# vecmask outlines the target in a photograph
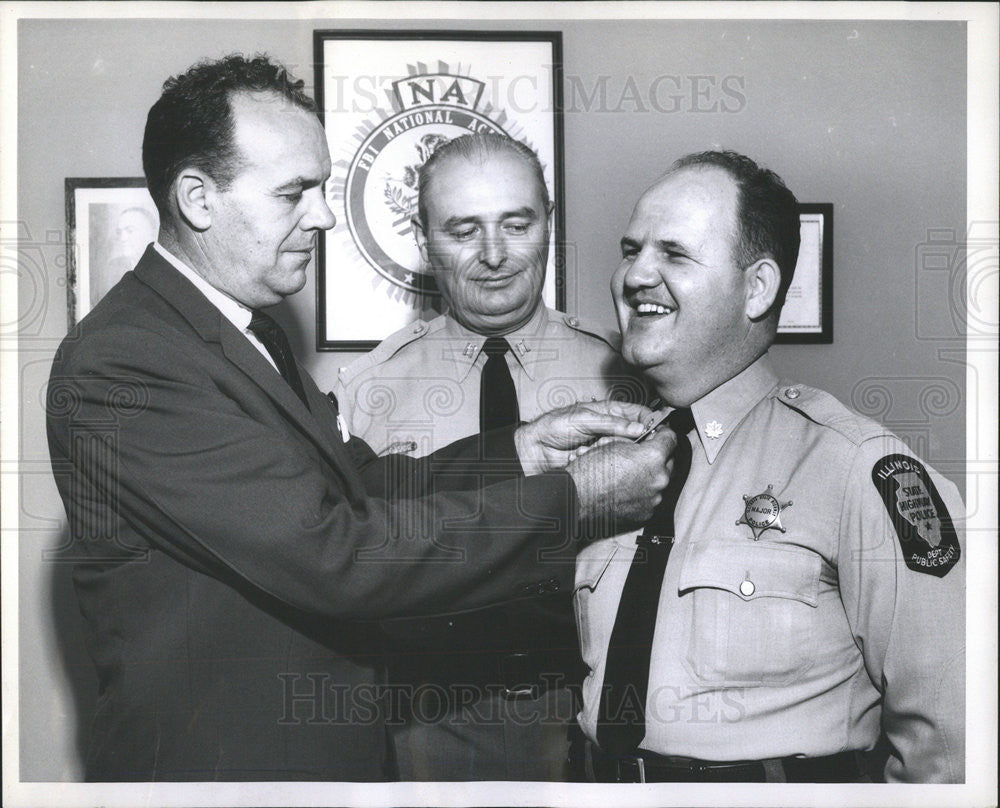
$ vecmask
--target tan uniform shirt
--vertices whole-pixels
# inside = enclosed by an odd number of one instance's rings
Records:
[[[482,350],[486,338],[464,328],[451,318],[443,315],[427,323],[419,321],[389,336],[379,346],[341,372],[335,392],[348,428],[379,453],[405,453],[420,457],[463,437],[478,433],[481,373],[487,359]],[[551,689],[540,699],[505,701],[493,694],[489,705],[455,706],[457,717],[413,720],[393,729],[392,735],[401,778],[417,780],[558,780],[566,777],[567,725],[575,711],[568,689]],[[516,390],[521,420],[530,420],[556,407],[613,395],[631,400],[644,400],[643,388],[623,363],[612,341],[585,327],[574,317],[541,307],[524,327],[506,337],[512,349],[505,356]],[[507,646],[511,632],[520,633],[529,649],[541,641],[572,645],[573,625],[568,591],[565,599],[540,598],[476,613],[454,620],[403,620],[382,627],[403,652],[393,664],[392,676],[405,683],[421,671],[422,657],[409,657],[412,641],[445,668],[451,652],[459,669],[468,647],[488,649],[487,655]]]
[[[486,338],[464,328],[450,317],[441,316],[429,322],[418,321],[390,335],[371,352],[342,370],[334,391],[351,434],[363,438],[378,454],[404,452],[416,457],[424,456],[454,441],[479,432],[480,376],[487,357],[481,352]],[[612,394],[632,400],[643,400],[642,387],[624,365],[612,341],[583,326],[577,318],[540,306],[528,324],[506,337],[512,349],[505,355],[516,389],[521,421],[528,421],[549,410],[576,402],[603,399]]]
[[[915,459],[901,441],[879,425],[852,412],[824,392],[777,379],[766,356],[692,406],[698,435],[690,435],[695,458],[675,512],[677,534],[661,590],[650,667],[645,750],[719,761],[794,756],[812,757],[873,748],[882,727],[896,750],[884,772],[891,782],[955,782],[964,778],[964,715],[965,569],[962,504],[954,485]],[[587,735],[596,741],[595,727],[610,635],[635,547],[634,534],[595,542],[578,559],[575,602],[584,660],[589,667],[580,721]]]

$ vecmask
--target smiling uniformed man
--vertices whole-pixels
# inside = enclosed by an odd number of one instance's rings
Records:
[[[964,636],[965,560],[960,531],[963,507],[955,487],[920,460],[886,428],[847,409],[827,393],[778,377],[767,354],[798,254],[799,228],[796,200],[777,175],[732,152],[710,152],[684,157],[640,198],[622,240],[622,261],[611,281],[627,362],[642,370],[688,436],[678,447],[664,518],[642,532],[597,542],[579,556],[575,597],[587,675],[581,720],[596,778],[615,781],[759,781],[840,782],[876,779],[904,782],[961,782],[964,777]],[[861,753],[874,747],[883,733],[890,753],[882,772],[865,773]]]

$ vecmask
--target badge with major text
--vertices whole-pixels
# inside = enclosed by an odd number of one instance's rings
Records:
[[[743,495],[745,505],[744,514],[735,524],[745,524],[750,527],[755,541],[759,540],[761,535],[768,529],[775,529],[783,533],[786,531],[781,522],[782,508],[792,507],[792,501],[780,502],[773,494],[773,485],[769,484],[764,492],[754,495]]]

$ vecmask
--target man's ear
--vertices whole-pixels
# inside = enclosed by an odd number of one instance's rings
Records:
[[[411,225],[413,229],[415,241],[422,261],[425,266],[430,266],[427,241],[427,237],[423,226],[418,216],[411,217]]]
[[[781,281],[781,275],[780,270],[773,258],[765,257],[757,261],[744,271],[745,287],[745,313],[750,320],[758,320],[764,317],[771,309],[777,297]]]
[[[198,169],[184,169],[175,181],[174,186],[174,193],[178,211],[193,228],[199,231],[206,231],[211,225],[211,211],[208,201],[208,196],[214,189],[214,182],[205,174]]]

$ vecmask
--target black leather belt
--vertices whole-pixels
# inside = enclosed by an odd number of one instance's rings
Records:
[[[674,756],[661,756],[646,752],[642,756],[626,757],[614,762],[605,757],[595,769],[598,779],[607,782],[640,783],[691,782],[762,782],[829,783],[855,782],[865,778],[865,770],[860,752],[844,752],[824,757],[812,758],[791,757],[745,761],[710,761]]]

